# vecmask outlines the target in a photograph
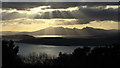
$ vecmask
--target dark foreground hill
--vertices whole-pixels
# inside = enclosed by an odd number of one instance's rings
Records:
[[[3,38],[1,39],[8,40],[16,40],[29,39],[34,39],[35,37],[28,35],[5,35],[1,37]]]

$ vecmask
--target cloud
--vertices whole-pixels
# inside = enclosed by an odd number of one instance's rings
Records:
[[[119,0],[73,0],[75,1],[71,0],[3,0],[3,2],[119,2]]]
[[[3,9],[2,12],[2,20],[8,20],[12,19],[25,17],[26,18],[38,19],[42,19],[57,18],[64,18],[62,17],[67,18],[71,18],[69,17],[73,18],[75,17],[70,16],[70,12],[69,11],[77,10],[78,8],[77,7],[64,9],[52,9],[51,6],[38,6],[40,7],[29,8],[24,10],[10,9],[12,8],[7,9]]]
[[[95,20],[99,21],[110,20],[115,21],[119,21],[118,16],[119,12],[118,14],[118,9],[120,9],[116,6],[118,5],[114,5],[100,6],[80,6],[65,8],[67,9],[63,8],[53,9],[52,7],[48,5],[49,6],[42,6],[31,8],[25,9],[25,10],[9,9],[3,9],[2,16],[3,18],[1,19],[6,20],[21,18],[39,19],[53,19],[55,18],[60,19],[58,18],[63,19],[77,19],[77,24],[86,24],[91,22],[92,21],[97,21]]]
[[[78,6],[82,5],[80,6],[85,5],[90,6],[103,5],[101,6],[106,5],[119,5],[119,3],[117,2],[93,2],[95,1],[91,2],[68,2],[70,1],[66,2],[36,2],[32,3],[34,2],[28,2],[30,1],[26,2],[23,2],[27,0],[25,0],[22,2],[3,2],[2,4],[2,8],[5,9],[10,8],[14,9],[23,10],[29,8],[37,7],[40,6],[49,5],[53,8],[65,8]],[[17,0],[17,1],[18,1],[19,0]],[[20,0],[20,1],[21,1],[22,0]],[[33,1],[34,0],[32,0],[32,1]],[[40,0],[40,1],[41,1],[42,0]],[[46,0],[44,0],[44,1],[45,1]]]
[[[0,23],[0,26],[2,24],[2,31],[31,31],[29,32],[34,31],[35,31],[49,27],[57,27],[72,28],[76,28],[81,29],[87,26],[90,27],[98,28],[110,30],[108,29],[120,29],[118,27],[118,23],[114,21],[93,21],[88,24],[78,24],[76,19],[34,19],[22,18],[18,18],[20,19],[8,20],[4,20],[2,21],[3,23]]]
[[[23,10],[29,8],[38,7],[39,6],[50,5],[52,9],[53,8],[63,8],[74,7],[79,5],[82,3],[76,2],[33,2],[35,3],[31,2],[3,2],[2,4],[2,8],[5,9],[10,8],[14,9]],[[22,5],[21,6],[21,4],[22,4]]]
[[[112,8],[106,9],[94,9],[86,8],[88,9],[82,8],[84,9],[79,9],[80,12],[84,14],[84,16],[80,16],[79,18],[81,18],[77,21],[82,24],[86,24],[90,22],[91,21],[96,21],[94,20],[102,21],[106,20],[119,21],[118,16],[119,12],[118,14],[118,9],[110,9]]]

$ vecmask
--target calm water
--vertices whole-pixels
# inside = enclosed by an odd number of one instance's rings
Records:
[[[64,53],[72,53],[74,50],[75,49],[79,47],[82,47],[80,46],[59,46],[47,45],[43,45],[29,44],[18,43],[16,44],[20,47],[19,52],[19,54],[24,55],[24,56],[34,52],[37,53],[41,53],[39,52],[44,53],[46,53],[52,56],[58,56],[58,55],[60,51]]]
[[[17,43],[17,44],[19,47],[19,54],[24,56],[29,55],[29,54],[34,52],[37,53],[47,53],[49,55],[57,57],[59,53],[60,52],[64,53],[68,53],[69,54],[73,52],[74,50],[75,49],[79,47],[81,48],[84,46],[61,46],[47,45],[41,45],[33,44],[29,44]],[[88,46],[92,49],[95,47],[99,47],[97,46]],[[101,45],[100,47],[102,47]],[[104,47],[104,46],[103,45],[103,47]]]
[[[37,38],[48,37],[59,37],[72,38],[85,38],[90,36],[86,36],[76,35],[32,35]]]
[[[63,35],[32,35],[37,38],[40,37],[66,37]]]

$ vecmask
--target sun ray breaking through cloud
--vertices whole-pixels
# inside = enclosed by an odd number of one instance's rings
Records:
[[[3,31],[26,31],[30,32],[43,29],[50,27],[56,27],[73,28],[81,29],[87,26],[98,28],[107,29],[120,29],[116,26],[120,25],[118,23],[119,20],[118,19],[117,13],[118,15],[118,5],[104,5],[94,6],[83,5],[63,8],[63,7],[56,8],[48,4],[49,5],[43,5],[34,7],[24,8],[26,9],[12,8],[3,8],[2,11],[2,20],[3,20],[0,24],[2,24],[3,28],[2,32]],[[52,31],[55,32],[55,30]],[[65,4],[60,4],[63,5]]]

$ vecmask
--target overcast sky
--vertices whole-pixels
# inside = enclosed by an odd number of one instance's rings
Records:
[[[83,3],[77,2],[70,2],[72,3],[67,2],[63,3],[64,2],[51,2],[53,3],[45,2],[33,2],[35,3],[29,2],[4,2],[2,8],[3,6],[2,13],[2,19],[3,31],[34,31],[42,29],[49,27],[56,27],[75,28],[81,29],[87,26],[95,28],[100,28],[109,30],[110,29],[118,29],[118,5],[112,4],[107,4],[103,2],[104,3],[94,3],[92,2],[88,4],[90,5],[80,5]]]
[[[3,2],[49,2],[47,1],[52,2],[119,2],[119,0],[0,0]]]

